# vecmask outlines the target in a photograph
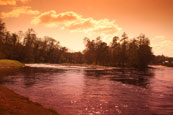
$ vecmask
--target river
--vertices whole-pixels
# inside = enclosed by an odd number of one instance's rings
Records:
[[[27,64],[25,68],[20,69],[16,71],[0,71],[0,85],[7,87],[11,89],[19,94],[27,97],[31,100],[39,103],[48,108],[52,108],[62,115],[128,115],[158,115],[156,114],[165,115],[173,115],[173,68],[158,66],[149,69],[144,71],[132,69],[124,69],[120,68],[114,69],[84,67],[82,66],[63,66],[40,64]]]

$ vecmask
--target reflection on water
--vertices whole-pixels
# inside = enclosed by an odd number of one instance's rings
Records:
[[[96,77],[100,77],[102,79],[106,78],[107,80],[108,78],[113,81],[118,81],[123,83],[124,84],[129,84],[138,86],[145,87],[149,84],[149,79],[152,78],[153,74],[153,70],[144,70],[144,71],[132,69],[114,69],[110,70],[101,70],[103,71],[97,70],[85,70],[85,75],[89,77],[90,76]]]
[[[100,115],[106,114],[113,115],[117,114],[130,115],[134,114],[137,115],[145,115],[162,114],[169,115],[173,114],[173,76],[170,74],[173,73],[173,68],[162,67],[158,67],[155,69],[151,69],[142,71],[131,69],[96,69],[77,66],[49,66],[41,64],[42,65],[36,64],[38,65],[28,65],[31,66],[18,70],[9,70],[11,71],[3,70],[0,71],[0,84],[5,86],[15,91],[20,94],[28,97],[32,100],[40,103],[47,107],[53,108],[61,114],[71,115],[82,114],[102,114]]]

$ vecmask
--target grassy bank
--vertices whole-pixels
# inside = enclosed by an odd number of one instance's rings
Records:
[[[17,94],[11,90],[10,90],[7,88],[0,86],[0,115],[57,115],[57,113],[53,110],[44,108],[44,107],[37,103],[30,101],[29,99],[24,97]]]
[[[24,67],[24,64],[18,61],[14,60],[4,59],[0,59],[0,68],[5,68],[16,67],[14,68]]]
[[[54,110],[50,109],[47,109],[42,106],[38,103],[33,102],[29,100],[30,99],[24,97],[17,94],[11,90],[7,88],[0,86],[0,115],[57,115],[57,114]],[[0,62],[0,77],[2,77],[7,74],[13,74],[19,70],[20,70],[20,68],[25,66],[26,65],[18,61],[5,59],[1,59]]]

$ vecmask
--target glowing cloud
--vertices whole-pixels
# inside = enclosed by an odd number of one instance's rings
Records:
[[[98,33],[107,34],[113,34],[117,32],[122,29],[115,24],[115,21],[111,21],[107,19],[96,20],[90,17],[88,18],[83,18],[83,16],[78,14],[74,12],[66,12],[57,14],[56,11],[52,10],[51,11],[45,12],[41,14],[38,16],[34,17],[32,21],[31,20],[31,24],[35,24],[36,25],[40,24],[44,25],[48,27],[54,27],[61,26],[63,30],[64,29],[72,31],[81,32],[87,33],[86,32]]]
[[[12,11],[8,12],[2,12],[1,14],[3,19],[4,18],[9,18],[18,17],[23,14],[26,14],[33,15],[41,13],[37,10],[31,10],[31,7],[27,6],[22,6],[24,7],[15,7]]]
[[[101,19],[103,20],[99,20],[95,21],[96,26],[93,30],[93,32],[97,33],[112,34],[116,33],[121,30],[120,26],[119,28],[118,25],[115,24],[115,21],[110,21],[107,19]]]
[[[160,54],[169,55],[173,56],[173,51],[172,53],[173,47],[172,48],[173,44],[173,40],[170,40],[166,39],[166,37],[162,35],[158,35],[152,38],[154,39],[151,39],[151,44],[156,55],[162,55]]]
[[[80,20],[77,20],[71,23],[65,25],[64,29],[73,30],[77,30],[77,31],[89,29],[94,27],[94,22],[92,18],[84,19],[80,18]]]
[[[17,1],[22,2],[24,2],[22,3],[26,2],[30,0],[0,0],[0,5],[16,5],[16,3]]]
[[[59,24],[71,22],[80,19],[78,18],[82,17],[77,14],[73,12],[66,12],[58,14],[57,15],[56,11],[52,10],[51,11],[45,12],[36,17],[35,16],[31,22],[31,24],[36,24],[34,25],[41,24],[45,25],[49,27],[51,25],[57,25]]]

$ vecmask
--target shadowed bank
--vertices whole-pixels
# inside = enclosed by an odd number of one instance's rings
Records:
[[[30,101],[28,98],[21,96],[18,94],[17,94],[11,90],[2,86],[0,86],[0,114],[5,115],[10,115],[8,114],[18,115],[20,114],[25,115],[39,115],[37,114],[46,115],[57,115],[57,113],[52,109],[47,109],[43,107],[43,106],[38,103]],[[15,75],[22,70],[24,66],[25,65],[20,62],[13,60],[0,60],[0,81],[4,81],[2,80],[6,79],[6,77],[11,75]],[[13,80],[15,79],[10,79]],[[0,83],[1,85],[1,82]]]
[[[49,109],[45,109],[44,107],[37,103],[30,101],[29,99],[19,95],[14,92],[13,91],[1,86],[0,87],[0,114],[5,115],[13,114],[14,115],[57,115],[57,113],[53,110]]]

